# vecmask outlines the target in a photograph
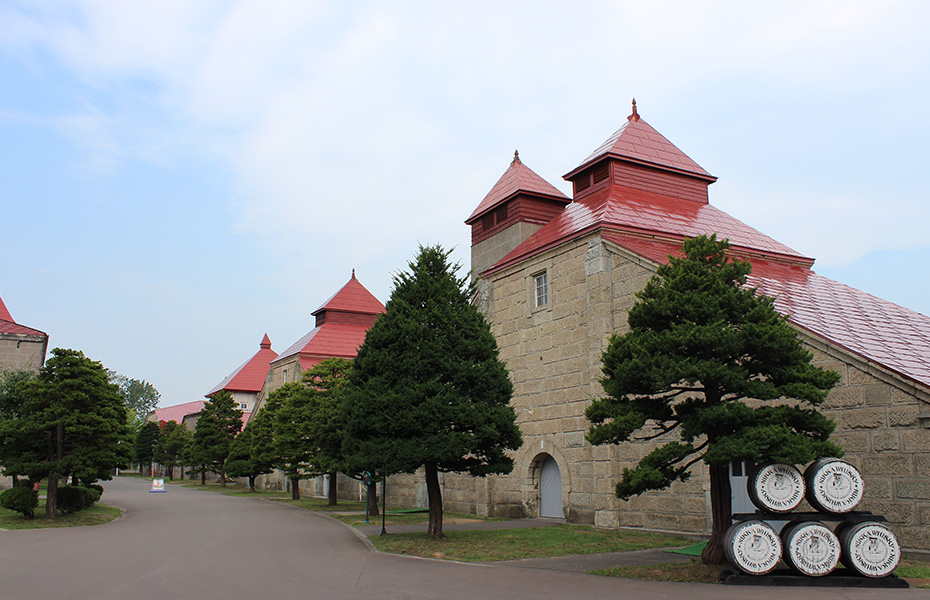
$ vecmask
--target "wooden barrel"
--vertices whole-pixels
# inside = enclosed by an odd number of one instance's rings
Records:
[[[792,465],[780,464],[764,464],[754,469],[747,480],[747,486],[750,499],[756,507],[765,512],[789,512],[796,509],[805,496],[805,482],[804,478],[798,469]]]
[[[852,511],[863,498],[864,490],[864,485],[862,477],[858,470],[847,462],[834,458],[824,458],[813,462],[805,471],[805,478],[807,486],[807,492],[806,496],[810,504],[818,511],[840,514]]]
[[[772,527],[763,521],[753,520],[733,524],[728,530],[724,539],[724,548],[726,557],[730,565],[735,569],[748,575],[763,575],[771,571],[775,568],[782,556],[782,545],[778,535]]]
[[[783,545],[783,559],[788,566],[804,575],[815,577],[827,575],[835,569],[840,559],[841,553],[840,543],[836,535],[825,525],[818,521],[798,521],[785,526],[781,533],[781,538]]]
[[[837,529],[837,534],[840,542],[842,561],[844,565],[864,576],[872,578],[880,578],[888,576],[894,571],[901,559],[901,548],[893,532],[881,523],[867,521],[858,523],[843,522]]]

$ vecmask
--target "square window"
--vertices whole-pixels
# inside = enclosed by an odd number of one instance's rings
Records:
[[[543,272],[534,276],[535,288],[535,306],[540,307],[546,305],[548,302],[548,287],[547,272]]]

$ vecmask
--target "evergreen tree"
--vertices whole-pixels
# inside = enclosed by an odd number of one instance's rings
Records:
[[[592,423],[587,438],[593,444],[628,442],[639,431],[638,441],[678,436],[679,440],[666,442],[642,458],[634,469],[625,469],[615,491],[623,499],[688,478],[690,466],[702,460],[709,466],[713,523],[711,540],[701,559],[708,564],[723,563],[723,536],[731,520],[728,463],[732,461],[776,462],[802,464],[823,456],[841,456],[842,450],[827,440],[836,425],[815,410],[838,380],[840,375],[811,365],[812,354],[803,348],[796,332],[774,308],[774,300],[745,285],[752,265],[725,256],[730,244],[714,237],[699,236],[684,243],[684,258],[672,257],[638,295],[639,300],[629,312],[629,333],[613,336],[603,356],[603,387],[607,397],[593,401],[585,413]]]
[[[133,454],[135,460],[140,466],[140,471],[144,471],[143,467],[148,464],[149,470],[149,475],[154,476],[153,465],[155,458],[156,448],[159,442],[161,430],[158,423],[148,421],[144,423],[138,431],[135,440]]]
[[[48,478],[46,517],[55,519],[57,512],[56,502],[59,479],[71,475],[86,484],[102,479],[111,479],[113,469],[127,467],[131,443],[127,412],[118,389],[108,381],[107,372],[100,363],[91,360],[78,351],[55,348],[36,380],[23,388],[23,403],[18,417],[0,424],[0,461],[8,473],[28,477],[33,481]]]
[[[192,434],[187,428],[173,420],[166,423],[159,437],[153,459],[167,470],[169,479],[173,480],[174,468],[183,465],[183,451],[192,439]],[[183,477],[183,469],[180,477]]]
[[[310,465],[313,446],[310,437],[309,416],[310,410],[309,406],[310,400],[306,387],[299,383],[288,383],[273,392],[268,397],[275,396],[275,400],[281,402],[274,412],[274,449],[277,459],[277,468],[281,469],[290,483],[292,499],[300,499],[299,481],[322,474],[315,470],[316,465]]]
[[[260,453],[253,454],[253,441],[255,434],[255,419],[253,418],[236,437],[232,442],[226,469],[229,476],[235,478],[243,477],[248,478],[250,491],[255,492],[255,481],[258,475],[272,472],[273,467],[271,462],[262,462],[258,461]]]
[[[225,465],[229,454],[230,445],[242,427],[242,413],[229,391],[221,390],[205,403],[193,435],[192,450],[194,464],[202,465],[199,470],[203,483],[206,470],[219,475],[221,486],[225,487],[226,483]]]
[[[352,366],[352,360],[340,358],[331,358],[322,361],[304,373],[302,382],[306,388],[299,393],[307,397],[306,408],[306,416],[307,434],[310,445],[307,460],[310,471],[329,474],[328,505],[337,505],[337,476],[340,471],[345,472],[349,471],[342,453],[343,432],[339,418],[339,409],[343,398],[349,372]],[[358,475],[347,473],[360,480]]]
[[[354,472],[370,471],[381,476],[424,469],[428,496],[430,537],[441,537],[443,509],[438,472],[466,472],[476,476],[511,472],[514,462],[506,452],[520,447],[522,440],[510,402],[512,385],[486,318],[470,302],[474,287],[457,274],[461,266],[448,263],[449,252],[438,247],[421,247],[415,262],[408,263],[409,271],[395,275],[393,290],[385,311],[372,326],[355,360],[341,411],[345,430],[344,452]]]
[[[26,401],[25,394],[26,386],[37,379],[38,375],[36,371],[21,369],[0,369],[0,431],[6,421],[14,428],[13,422],[21,416]],[[23,459],[23,452],[26,449],[21,446],[11,450],[5,463],[3,457],[4,453],[2,445],[0,445],[0,467],[11,466],[10,460],[14,464]],[[10,471],[14,487],[18,486],[18,476],[14,470]]]

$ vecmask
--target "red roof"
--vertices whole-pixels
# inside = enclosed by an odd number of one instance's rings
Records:
[[[277,363],[298,354],[302,371],[325,358],[331,357],[354,358],[376,316],[384,312],[384,306],[356,279],[354,269],[350,281],[312,314],[316,316],[318,325],[279,355],[272,363]]]
[[[271,348],[271,341],[266,333],[260,343],[260,350],[251,358],[239,367],[205,395],[208,399],[221,390],[251,392],[259,392],[265,382],[270,362],[278,356]]]
[[[754,269],[747,282],[764,294],[775,298],[775,307],[799,328],[839,346],[868,361],[874,362],[910,380],[930,386],[930,317],[897,305],[817,274],[805,266],[780,263],[762,258],[749,257]],[[681,243],[636,238],[616,233],[603,233],[604,239],[659,264],[667,263],[669,254],[680,255]]]
[[[184,416],[201,412],[205,404],[205,400],[199,400],[182,404],[156,409],[155,413],[156,421],[161,422],[175,421],[180,424]]]
[[[813,261],[709,204],[702,204],[636,189],[613,186],[569,205],[555,218],[524,241],[487,271],[494,272],[521,261],[527,257],[599,228],[607,228],[665,237],[682,238],[705,234],[717,233],[720,238],[727,238],[734,247],[744,251],[811,265]]]
[[[639,117],[634,99],[632,113],[623,125],[576,168],[564,176],[567,180],[576,173],[602,158],[608,156],[690,175],[712,182],[716,179]]]
[[[468,219],[464,222],[469,223],[495,207],[520,193],[528,193],[547,197],[568,203],[570,200],[560,191],[522,163],[516,151],[511,164]]]
[[[818,275],[810,269],[814,261],[710,205],[625,186],[613,180],[610,185],[566,206],[559,215],[528,238],[486,272],[491,273],[518,263],[545,250],[590,233],[596,233],[609,242],[656,263],[665,263],[669,254],[679,254],[683,239],[716,232],[719,238],[727,238],[732,245],[731,254],[749,259],[754,267],[749,283],[765,294],[776,298],[775,306],[797,327],[915,382],[930,386],[930,317],[915,312]],[[626,124],[566,178],[604,157],[644,164],[708,181],[714,179],[638,117],[635,109]],[[665,175],[656,171],[655,180]]]
[[[15,322],[6,306],[0,297],[0,320],[15,323]]]
[[[324,311],[335,311],[368,314],[379,314],[384,312],[384,305],[357,280],[353,269],[350,281],[331,297],[318,309],[311,314],[316,315]]]

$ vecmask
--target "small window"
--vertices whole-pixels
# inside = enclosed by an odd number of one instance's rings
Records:
[[[609,163],[605,162],[593,171],[592,175],[593,177],[593,182],[597,183],[604,180],[608,178],[609,174]]]
[[[286,383],[288,382],[288,374],[286,369],[284,369],[283,372],[283,382]]]
[[[494,213],[488,213],[482,217],[482,227],[483,231],[487,231],[493,228],[494,224]]]
[[[248,408],[248,404],[246,403],[241,403],[240,406],[241,410],[247,410]]]
[[[543,272],[534,276],[535,288],[535,306],[540,307],[548,304],[548,287],[547,272]]]

